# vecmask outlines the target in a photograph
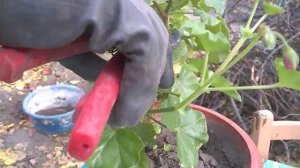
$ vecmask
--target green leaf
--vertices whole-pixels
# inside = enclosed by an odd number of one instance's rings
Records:
[[[230,43],[229,34],[229,30],[223,18],[214,16],[215,15],[208,14],[208,13],[198,9],[194,9],[194,14],[201,17],[201,23],[199,26],[202,28],[198,29],[203,31],[198,33],[201,35],[196,34],[196,47],[198,50],[202,50],[209,51],[210,53],[209,59],[209,63],[213,63],[217,64],[223,62],[229,52],[231,44]],[[211,36],[208,36],[210,39],[207,39],[204,34],[201,33],[206,32]],[[213,40],[216,38],[210,38],[211,37],[215,37],[213,36],[219,37],[220,40]],[[205,26],[204,26],[206,30],[202,30],[203,24],[204,22]],[[192,24],[193,23],[191,23],[190,28]],[[192,31],[195,32],[197,31]],[[209,42],[206,41],[208,40]],[[219,47],[214,47],[217,46]]]
[[[177,112],[163,113],[161,116],[161,120],[166,126],[166,127],[172,131],[176,131],[175,130],[178,126],[180,124],[180,120],[179,111],[175,111]],[[161,104],[161,108],[171,107],[179,103],[179,98],[177,96],[171,95],[169,94],[167,98],[162,100]]]
[[[178,63],[182,61],[186,58],[188,51],[187,45],[186,45],[185,41],[181,40],[178,46],[174,48],[172,52],[173,54],[173,64],[174,64]]]
[[[121,168],[126,167],[137,168],[148,168],[148,162],[147,157],[144,151],[144,145],[140,138],[132,131],[128,129],[115,129],[107,128],[103,135],[101,140],[100,145],[96,150],[91,158],[87,162],[87,167],[98,167]]]
[[[205,118],[203,114],[190,108],[186,108],[183,112],[179,113],[180,119],[180,125],[176,128],[177,146],[177,151],[182,167],[195,167],[199,160],[198,152],[200,147],[205,143],[208,141],[207,127],[206,124]]]
[[[197,72],[202,72],[203,66],[204,66],[204,62],[203,59],[189,58],[187,62],[195,68],[197,69]]]
[[[145,145],[150,146],[150,147],[155,145],[156,141],[155,143],[155,138],[156,132],[154,127],[153,124],[149,123],[141,123],[136,126],[132,128],[129,129],[131,130],[137,134],[141,139],[144,143]]]
[[[152,1],[153,0],[143,0],[149,5],[151,5]]]
[[[172,7],[173,12],[174,10],[178,10],[182,8],[188,4],[189,2],[189,0],[173,0],[172,2],[172,4],[173,2]]]
[[[205,118],[203,114],[188,107],[187,108],[173,112],[167,113],[162,113],[162,123],[166,125],[167,128],[176,133],[177,141],[177,150],[181,165],[184,167],[194,167],[197,163],[199,159],[198,155],[198,151],[201,146],[208,141],[207,128]],[[162,108],[166,107],[170,107],[175,105],[179,103],[179,98],[173,95],[168,95],[168,97],[161,101],[161,106]]]
[[[180,29],[183,33],[185,35],[189,37],[195,37],[195,40],[197,44],[197,49],[200,50],[204,50],[210,52],[215,52],[228,51],[230,47],[229,37],[228,34],[229,34],[225,24],[223,24],[215,26],[207,26],[203,23],[199,21],[195,20],[190,20],[183,23]]]
[[[226,7],[226,0],[205,0],[205,4],[210,7],[215,9],[218,14],[223,14]]]
[[[213,83],[211,85],[214,87],[232,87],[233,85],[232,83],[222,76],[217,76]],[[232,90],[228,91],[220,91],[227,95],[238,101],[241,101],[241,97],[237,91],[235,90]]]
[[[223,32],[228,39],[229,37],[229,30],[224,19],[222,17],[213,15],[202,10],[196,9],[193,10],[194,15],[199,16],[200,16],[200,18],[201,22],[205,23],[206,29],[214,33],[221,32]]]
[[[172,29],[180,29],[180,28],[182,24],[183,23],[188,20],[190,19],[186,16],[181,14],[173,14],[171,15],[170,16],[170,22]]]
[[[210,52],[209,57],[209,63],[215,64],[222,63],[225,59],[229,52],[230,51],[224,51],[222,52]]]
[[[199,15],[204,16],[203,18],[204,22],[202,22],[198,20],[190,20],[183,22],[180,29],[183,33],[186,36],[195,38],[196,46],[197,50],[203,50],[211,52],[219,53],[224,52],[228,52],[230,48],[229,33],[228,27],[227,26],[224,20],[220,17],[216,18],[216,17],[208,14],[200,10],[195,10],[198,11]]]
[[[230,44],[224,33],[220,32],[216,33],[213,33],[209,31],[206,32],[206,33],[198,37],[196,40],[198,47],[199,50],[204,50],[208,52],[218,52],[225,51],[229,50],[230,46]]]
[[[193,9],[193,14],[196,16],[200,16],[200,18],[201,22],[202,22],[208,25],[217,25],[220,21],[213,15],[211,15],[206,12],[202,10],[198,9],[194,8],[196,9]]]
[[[264,1],[263,6],[265,13],[265,14],[270,15],[276,15],[283,14],[285,12],[283,8],[273,3],[268,1]]]
[[[172,91],[178,94],[180,94],[180,100],[183,100],[195,91],[199,86],[199,84],[196,76],[194,72],[189,70],[188,69],[183,67],[179,75],[178,80],[176,80],[173,86]]]
[[[224,12],[226,5],[226,0],[191,0],[191,2],[194,8],[195,7],[199,9],[206,10],[204,11],[208,12],[212,9],[213,9],[217,12],[215,13],[222,15]]]
[[[143,0],[149,5],[153,5],[153,3],[154,1],[158,3],[159,4],[166,4],[166,0]]]
[[[284,65],[283,60],[282,58],[277,58],[275,61],[276,68],[278,76],[279,76],[279,80],[278,84],[280,87],[284,87],[297,90],[300,91],[300,72],[299,72],[295,70],[290,70],[286,69]]]
[[[204,115],[201,112],[193,110],[188,107],[183,110],[167,113],[162,114],[162,121],[167,127],[167,128],[176,133],[177,141],[177,151],[182,167],[194,167],[199,160],[198,151],[201,146],[208,141],[207,127]],[[162,106],[170,107],[168,106],[175,105],[179,100],[174,95],[168,95],[170,96],[161,103],[166,103]]]
[[[203,71],[202,73],[204,65],[204,61],[203,59],[199,59],[191,58],[192,59],[188,59],[189,64],[194,67],[197,68],[197,72],[201,74],[202,76]],[[214,73],[211,71],[207,71],[206,75],[204,76],[206,77],[205,80],[206,80]]]
[[[188,20],[184,22],[183,22],[180,29],[181,29],[182,32],[187,36],[196,36],[194,37],[200,36],[206,33],[208,31],[205,28],[205,24],[199,21],[195,20]]]

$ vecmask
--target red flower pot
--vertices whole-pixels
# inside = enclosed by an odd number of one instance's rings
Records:
[[[209,134],[214,134],[214,138],[217,138],[218,143],[222,143],[224,149],[220,149],[220,152],[224,152],[228,159],[236,165],[236,166],[246,168],[244,167],[251,168],[262,168],[262,162],[260,156],[256,147],[254,143],[250,137],[245,131],[232,121],[226,117],[212,110],[196,105],[190,105],[193,109],[201,112],[205,115],[208,127]]]

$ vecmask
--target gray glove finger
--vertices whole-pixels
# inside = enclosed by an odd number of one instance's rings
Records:
[[[63,66],[69,69],[84,79],[90,81],[95,81],[107,62],[96,54],[92,52],[88,52],[86,53],[85,53],[73,56],[63,59],[59,61]]]
[[[167,53],[167,56],[165,68],[162,76],[160,80],[160,84],[159,86],[164,89],[168,88],[172,86],[174,82],[174,76],[173,67],[172,50],[170,45],[169,45]]]
[[[140,21],[138,24],[130,23],[124,19],[120,23],[123,29],[118,31],[124,31],[118,37],[122,36],[122,34],[129,34],[128,30],[131,30],[130,36],[128,36],[124,43],[120,43],[116,46],[120,52],[126,56],[126,58],[120,92],[109,120],[109,124],[113,127],[135,126],[142,118],[150,107],[153,102],[154,102],[160,80],[165,71],[165,78],[162,78],[162,84],[166,86],[172,82],[166,80],[172,72],[166,67],[168,44],[168,34],[163,24],[154,11],[142,1],[137,0],[132,2],[135,2],[133,6],[130,6],[130,10],[125,11],[128,13],[121,15]]]

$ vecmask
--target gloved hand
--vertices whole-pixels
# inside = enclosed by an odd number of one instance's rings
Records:
[[[95,56],[94,52],[102,53],[114,47],[126,57],[123,77],[119,96],[109,120],[109,124],[114,127],[127,126],[131,126],[137,124],[149,108],[154,100],[159,85],[165,88],[171,86],[173,82],[173,77],[171,53],[168,43],[168,33],[160,19],[152,9],[142,0],[72,0],[74,1],[64,0],[38,1],[34,0],[15,0],[13,1],[2,1],[0,7],[0,44],[12,47],[41,48],[54,48],[63,46],[83,35],[88,36],[90,52],[85,53],[62,60],[62,64],[84,78],[90,80],[94,80],[101,70],[105,62],[100,58]]]

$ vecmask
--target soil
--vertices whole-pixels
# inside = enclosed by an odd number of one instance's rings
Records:
[[[63,114],[74,110],[74,107],[70,105],[67,106],[59,107],[49,109],[41,110],[35,113],[35,114],[47,116],[56,115]]]
[[[22,109],[22,103],[26,95],[37,88],[37,87],[60,83],[72,84],[77,86],[86,90],[88,86],[88,83],[70,71],[64,68],[59,63],[50,63],[26,72],[25,73],[23,79],[11,84],[0,83],[0,162],[0,168],[62,168],[60,167],[68,168],[81,168],[84,162],[79,162],[68,155],[66,148],[69,141],[69,134],[63,135],[46,135],[39,132],[34,128],[28,116],[26,116]],[[40,113],[54,114],[63,113],[74,109],[75,107],[67,106],[59,109],[47,110]]]
[[[156,140],[157,148],[155,149],[148,147],[145,149],[146,153],[151,161],[151,163],[150,168],[167,168],[171,167],[176,168],[180,168],[179,164],[179,160],[176,152],[176,148],[175,143],[176,145],[176,139],[175,134],[172,133],[172,132],[165,130],[167,129],[162,129],[161,134],[158,135]],[[170,150],[166,151],[164,148],[165,145],[169,145],[167,144],[171,145],[170,148],[171,146]]]
[[[220,143],[220,142],[214,133],[210,133],[209,135],[209,139],[208,143],[204,144],[204,145],[199,152],[200,158],[200,166],[197,168],[239,168],[239,166],[232,162],[230,161],[234,159],[226,152],[228,147],[226,149],[223,145],[223,143]]]
[[[176,138],[175,134],[162,128],[162,131],[157,138],[156,143],[157,141],[157,146],[155,149],[148,147],[146,149],[146,153],[151,161],[151,165],[150,168],[180,168],[179,164],[179,160],[176,151]],[[241,167],[235,163],[231,161],[235,158],[233,158],[228,154],[231,153],[227,151],[228,147],[226,149],[213,132],[209,132],[209,142],[203,145],[199,151],[199,164],[194,168],[237,168]],[[165,145],[170,145],[169,150],[164,149]]]

